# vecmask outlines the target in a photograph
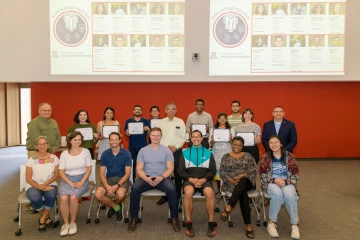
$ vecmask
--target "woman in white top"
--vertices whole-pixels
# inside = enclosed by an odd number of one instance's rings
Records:
[[[61,180],[59,188],[60,202],[60,208],[64,223],[60,232],[60,236],[71,235],[75,234],[77,231],[77,227],[75,222],[77,215],[79,206],[78,199],[88,190],[89,178],[92,167],[91,156],[89,150],[82,147],[83,141],[83,137],[80,132],[76,131],[71,133],[67,136],[67,150],[63,151],[60,157],[59,173]],[[69,223],[69,214],[71,215],[70,225]]]
[[[98,122],[97,127],[98,137],[99,141],[99,145],[97,155],[98,153],[97,159],[100,160],[101,158],[102,153],[106,150],[110,148],[109,141],[109,139],[108,138],[104,138],[102,130],[103,130],[103,126],[111,126],[118,125],[120,131],[120,126],[118,121],[114,120],[114,117],[115,113],[113,108],[111,107],[106,107],[104,111],[103,121]]]
[[[59,159],[54,155],[47,152],[49,145],[46,136],[41,136],[36,139],[35,144],[35,149],[37,149],[38,153],[27,160],[26,165],[26,195],[30,201],[34,209],[39,212],[41,216],[39,219],[39,226],[38,230],[41,232],[46,232],[46,226],[52,227],[53,223],[49,215],[50,210],[53,208],[56,199],[57,189],[57,184],[56,180],[58,176]]]

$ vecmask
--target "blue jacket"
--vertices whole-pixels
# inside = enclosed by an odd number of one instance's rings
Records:
[[[297,133],[296,128],[294,123],[284,118],[283,119],[278,134],[283,143],[285,150],[292,152],[297,143]],[[267,122],[263,124],[262,139],[262,143],[267,152],[269,149],[269,138],[273,135],[277,135],[275,127],[274,120],[272,120]]]

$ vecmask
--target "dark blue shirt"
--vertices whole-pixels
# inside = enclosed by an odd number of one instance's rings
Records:
[[[147,131],[143,131],[145,132],[142,134],[134,134],[129,136],[129,148],[141,148],[146,146],[147,145],[147,141],[146,137],[147,135]],[[138,121],[137,121],[133,118],[131,118],[126,121],[124,129],[126,131],[128,128],[128,124],[130,123],[134,123],[143,122],[144,127],[147,126],[150,128],[150,124],[148,120],[143,118],[142,118]]]
[[[118,176],[119,177],[123,177],[125,174],[125,167],[128,166],[132,167],[132,159],[131,155],[129,151],[122,148],[120,148],[120,152],[115,156],[113,153],[111,148],[109,148],[102,153],[101,157],[100,166],[104,166],[107,168],[106,177],[107,178]]]

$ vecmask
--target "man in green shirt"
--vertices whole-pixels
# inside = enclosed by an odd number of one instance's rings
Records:
[[[241,124],[242,122],[242,114],[240,113],[241,107],[240,102],[238,100],[234,100],[233,102],[232,100],[231,106],[232,114],[227,117],[229,123],[232,128],[236,131],[237,126]]]

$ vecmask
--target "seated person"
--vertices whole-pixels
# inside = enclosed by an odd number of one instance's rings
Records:
[[[49,145],[46,136],[39,136],[35,142],[35,149],[37,149],[38,153],[27,160],[26,165],[26,195],[30,201],[33,207],[36,211],[40,213],[39,224],[38,230],[41,232],[45,232],[47,227],[52,227],[53,223],[49,215],[50,210],[53,208],[56,199],[57,189],[57,184],[56,180],[58,176],[59,159],[54,155],[47,152]]]
[[[228,220],[229,214],[239,200],[242,215],[246,227],[246,231],[245,233],[248,238],[254,238],[254,232],[252,228],[249,202],[249,198],[247,192],[252,189],[255,184],[256,180],[257,168],[255,160],[249,152],[243,152],[244,140],[242,137],[238,136],[234,137],[231,145],[232,151],[222,156],[220,167],[220,174],[223,181],[222,190],[230,198],[225,209],[221,214],[221,219],[225,221]]]
[[[191,138],[192,146],[184,151],[180,159],[178,172],[183,180],[184,192],[184,207],[186,222],[186,227],[185,232],[187,236],[192,237],[194,236],[194,231],[192,227],[192,222],[191,218],[192,212],[192,197],[196,191],[200,191],[206,198],[206,207],[208,215],[208,230],[207,235],[212,238],[216,233],[215,227],[218,226],[214,220],[214,211],[215,207],[214,192],[212,185],[212,180],[216,173],[216,163],[211,151],[205,148],[201,144],[203,139],[202,134],[199,130],[194,130],[191,134]]]
[[[149,136],[151,140],[151,144],[141,149],[138,154],[137,160],[136,171],[139,177],[133,185],[131,189],[130,200],[130,215],[131,219],[128,225],[128,232],[132,232],[135,231],[138,220],[138,214],[140,198],[140,195],[144,192],[155,188],[164,192],[167,197],[171,215],[171,219],[172,226],[175,232],[180,232],[180,226],[178,216],[178,207],[179,201],[177,195],[175,186],[173,182],[169,177],[174,172],[174,158],[170,149],[160,144],[162,133],[161,128],[155,127],[149,130]]]
[[[127,191],[129,187],[129,178],[131,173],[132,161],[130,152],[120,147],[121,138],[119,133],[113,131],[109,136],[109,141],[110,149],[108,149],[102,154],[100,164],[100,177],[102,185],[97,188],[95,194],[96,198],[102,203],[109,206],[106,216],[110,219],[116,211],[116,221],[120,223],[124,220],[123,213],[123,205],[122,201],[125,199]],[[115,197],[113,202],[110,197]]]
[[[269,219],[267,227],[267,231],[271,237],[279,237],[276,227],[277,218],[282,205],[285,203],[287,211],[290,217],[290,222],[292,226],[291,239],[300,239],[300,235],[298,226],[299,220],[298,214],[297,199],[298,194],[296,185],[299,179],[299,170],[297,162],[293,154],[285,150],[279,136],[274,135],[269,138],[269,146],[270,150],[262,156],[259,166],[260,181],[261,189],[269,194],[271,199],[270,200]]]

